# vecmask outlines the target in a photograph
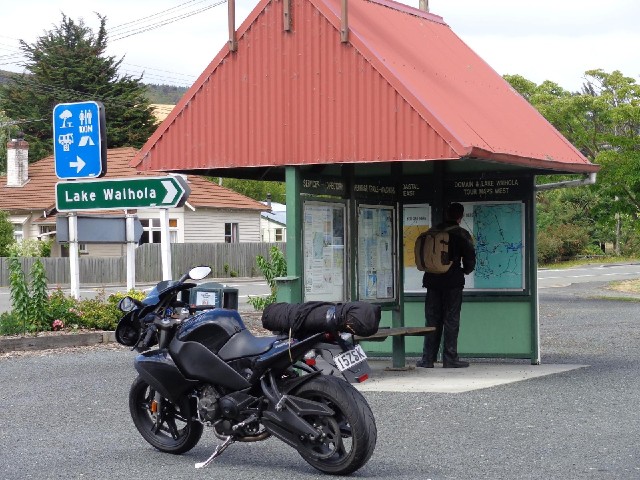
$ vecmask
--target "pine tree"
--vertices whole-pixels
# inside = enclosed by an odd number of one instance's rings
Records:
[[[62,13],[62,22],[30,44],[21,40],[20,47],[27,59],[24,74],[14,76],[4,85],[0,85],[0,108],[9,117],[19,122],[30,145],[30,160],[35,161],[53,152],[52,129],[52,112],[55,104],[86,101],[101,101],[105,106],[106,120],[107,144],[110,148],[124,146],[141,147],[155,129],[155,120],[146,95],[146,87],[139,78],[117,74],[122,61],[105,55],[107,44],[106,18],[97,14],[100,24],[97,34],[82,21],[75,22]]]

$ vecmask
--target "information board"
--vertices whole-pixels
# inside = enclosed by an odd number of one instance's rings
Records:
[[[466,278],[465,290],[523,290],[525,286],[525,263],[524,204],[520,202],[464,202],[465,213],[461,226],[469,231],[474,238],[476,251],[476,270]]]
[[[345,232],[345,205],[341,203],[323,202],[305,202],[303,209],[303,245],[304,279],[304,301],[322,301],[341,302],[345,301],[345,250],[344,246]]]
[[[358,245],[357,266],[358,276],[358,300],[391,301],[396,298],[396,282],[394,264],[395,253],[394,248],[394,234],[395,230],[394,207],[388,206],[359,205],[358,210]]]
[[[431,209],[430,204],[406,204],[403,208],[403,246],[404,292],[426,292],[422,285],[423,272],[417,269],[414,256],[414,248],[417,237],[423,232],[427,231],[431,225]]]

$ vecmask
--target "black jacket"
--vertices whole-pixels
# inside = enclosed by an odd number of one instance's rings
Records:
[[[453,262],[449,270],[443,274],[434,274],[425,272],[423,278],[423,287],[434,289],[442,289],[463,288],[465,284],[465,275],[470,273],[474,270],[476,261],[475,247],[471,236],[468,231],[463,228],[459,227],[449,231],[450,240],[449,249],[449,255]],[[441,229],[453,226],[458,225],[455,221],[445,221],[434,228]]]

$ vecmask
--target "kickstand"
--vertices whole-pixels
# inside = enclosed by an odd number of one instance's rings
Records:
[[[230,445],[235,442],[234,438],[231,436],[226,436],[223,443],[217,446],[212,454],[206,461],[195,464],[195,468],[198,469],[206,467],[218,456]]]

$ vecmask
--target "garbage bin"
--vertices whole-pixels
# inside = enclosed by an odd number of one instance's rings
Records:
[[[225,287],[223,289],[223,299],[222,304],[223,308],[237,310],[238,306],[239,291],[237,288]]]

